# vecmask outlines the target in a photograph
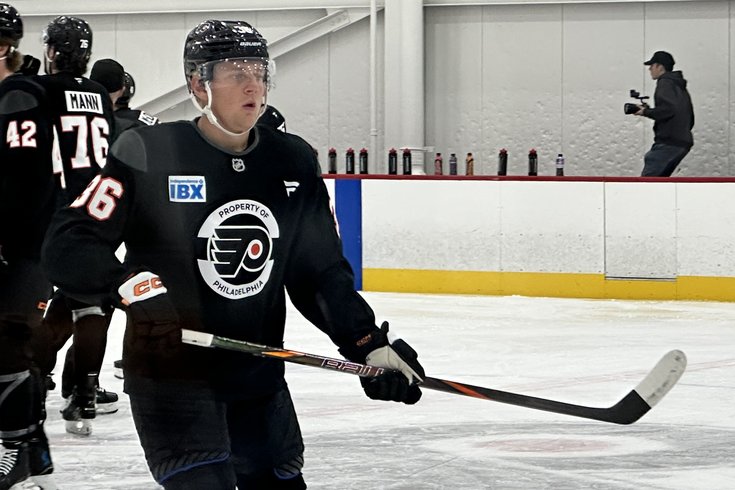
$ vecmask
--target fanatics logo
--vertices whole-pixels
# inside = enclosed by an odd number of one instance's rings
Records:
[[[222,297],[235,300],[256,295],[261,292],[269,280],[274,263],[272,258],[274,242],[280,236],[279,227],[271,211],[261,203],[250,200],[236,200],[228,203],[212,211],[199,230],[198,238],[206,240],[206,258],[196,260],[201,276],[211,289]]]
[[[287,195],[289,198],[291,194],[296,191],[300,184],[299,182],[295,181],[284,181],[284,184],[286,188]]]
[[[168,176],[168,185],[169,201],[174,202],[206,202],[206,183],[203,176]]]

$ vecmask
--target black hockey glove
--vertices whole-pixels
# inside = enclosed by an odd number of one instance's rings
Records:
[[[404,340],[392,337],[388,332],[388,322],[383,322],[379,331],[373,334],[369,343],[380,346],[369,352],[366,358],[366,364],[393,370],[376,377],[370,378],[361,377],[360,381],[367,396],[372,399],[402,402],[408,404],[416,404],[423,395],[418,385],[426,375],[423,368],[417,359],[417,354]]]
[[[128,278],[118,289],[121,302],[126,308],[130,328],[126,329],[125,342],[139,354],[147,353],[165,355],[170,353],[181,345],[181,329],[178,316],[163,284],[158,276],[148,271],[142,271]]]
[[[30,55],[27,54],[23,56],[22,63],[17,72],[27,76],[37,75],[39,71],[41,64],[40,60]]]

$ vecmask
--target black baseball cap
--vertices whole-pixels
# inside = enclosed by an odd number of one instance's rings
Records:
[[[660,64],[670,70],[674,66],[675,62],[673,57],[670,53],[663,51],[656,51],[653,55],[650,60],[644,62],[644,65],[652,65],[656,63]]]
[[[94,63],[90,75],[90,79],[97,82],[107,89],[109,93],[115,92],[123,88],[124,84],[125,71],[122,65],[113,59],[101,59]]]

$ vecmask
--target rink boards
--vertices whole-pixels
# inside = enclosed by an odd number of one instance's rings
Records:
[[[358,288],[369,291],[637,299],[735,300],[735,179],[614,179],[592,178],[558,179],[499,178],[369,177],[339,176],[325,179],[334,202],[347,257],[355,269]]]

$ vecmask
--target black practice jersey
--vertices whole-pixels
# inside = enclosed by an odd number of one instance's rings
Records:
[[[124,130],[139,127],[150,126],[161,123],[157,117],[156,117],[137,109],[122,108],[115,110],[114,114],[116,122],[116,135],[118,135],[124,131]]]
[[[54,140],[53,163],[61,191],[61,204],[67,204],[82,192],[105,164],[112,136],[115,128],[111,101],[106,89],[94,81],[62,72],[38,77],[38,81],[47,91],[54,128]]]
[[[14,75],[5,79],[0,85],[0,182],[0,251],[8,261],[14,257],[39,258],[41,245],[53,210],[55,189],[51,159],[52,132],[47,115],[46,94],[41,86],[25,76]]]
[[[364,354],[357,351],[357,340],[376,330],[373,311],[354,289],[353,274],[343,255],[327,193],[312,148],[298,137],[268,128],[253,128],[249,148],[238,155],[214,146],[200,133],[195,122],[181,121],[125,131],[115,143],[102,174],[83,196],[57,214],[43,254],[52,280],[68,295],[85,302],[103,303],[131,271],[149,270],[159,275],[177,309],[183,327],[273,346],[282,346],[285,320],[285,286],[294,304],[353,360],[364,361]],[[195,370],[225,381],[225,387],[251,395],[274,389],[283,375],[283,364],[240,354],[191,347],[181,372]],[[124,265],[115,258],[115,251],[123,241],[128,249]]]

